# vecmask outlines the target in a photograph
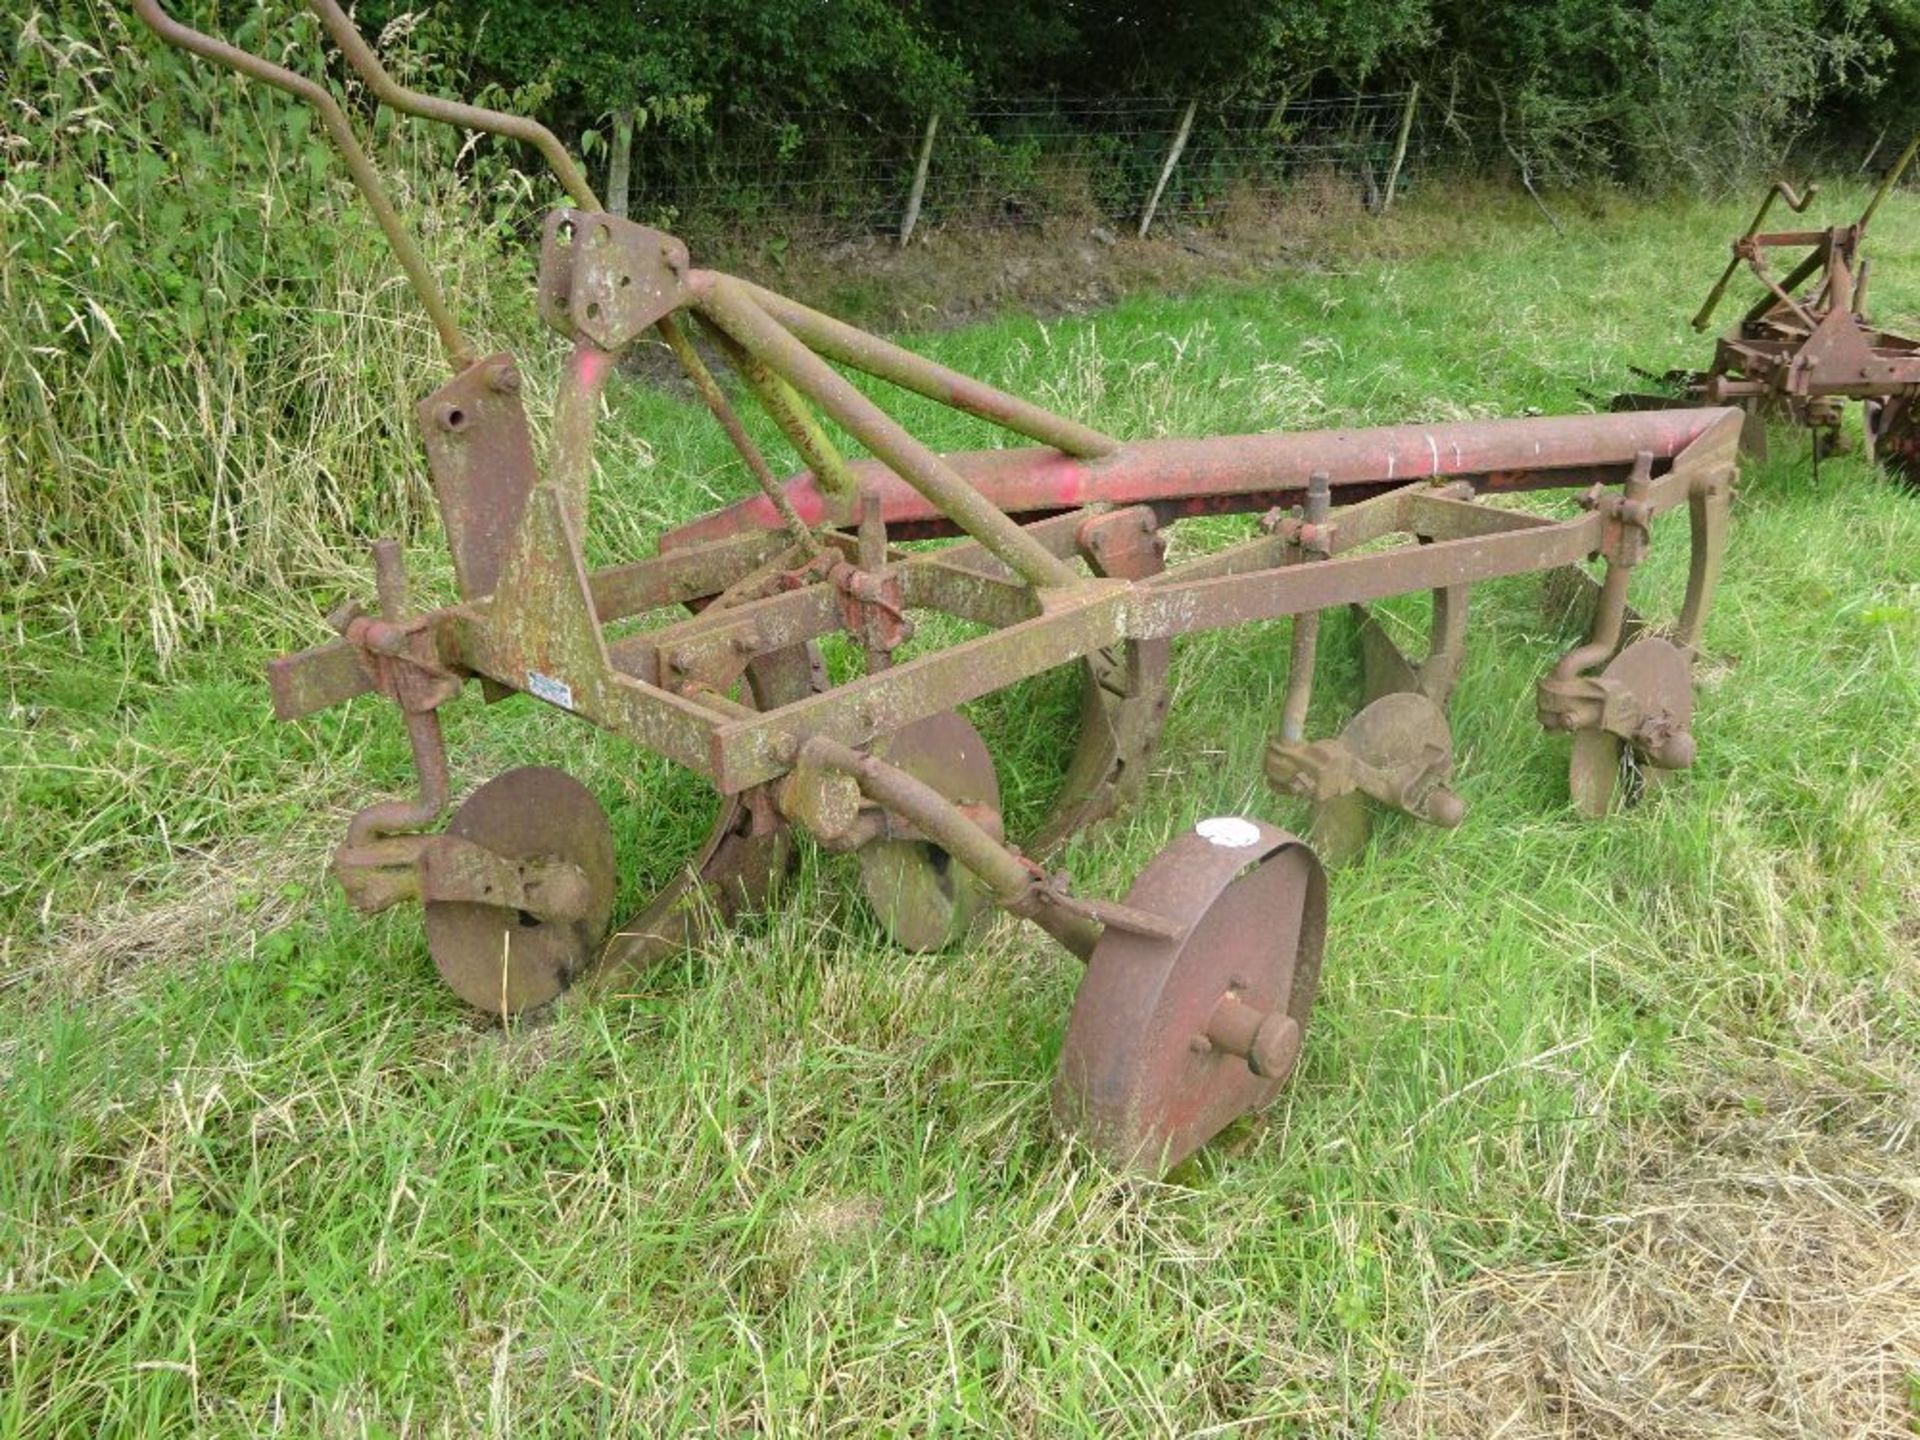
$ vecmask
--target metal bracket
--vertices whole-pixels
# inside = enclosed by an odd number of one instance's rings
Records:
[[[1078,527],[1074,543],[1098,575],[1139,580],[1162,571],[1168,542],[1151,507],[1133,506],[1089,517]]]
[[[1585,730],[1603,731],[1627,743],[1660,769],[1685,769],[1693,763],[1697,748],[1688,726],[1690,716],[1680,713],[1675,697],[1664,690],[1644,695],[1634,683],[1615,674],[1612,666],[1600,675],[1542,679],[1537,689],[1537,710],[1543,728],[1570,733]],[[1664,644],[1683,657],[1679,669],[1680,683],[1685,684],[1684,652],[1652,636],[1636,645]],[[1623,659],[1636,649],[1629,647],[1622,655]]]
[[[685,243],[665,232],[606,214],[562,208],[549,214],[543,231],[539,275],[539,304],[542,322],[569,339],[584,338],[610,352],[619,350],[692,298],[683,281],[692,263]]]
[[[1650,546],[1653,508],[1643,500],[1616,492],[1603,485],[1597,484],[1581,496],[1578,502],[1583,509],[1599,513],[1607,522],[1595,552],[1610,563],[1630,567],[1638,564],[1645,556]]]
[[[1315,805],[1314,845],[1331,864],[1352,857],[1365,845],[1370,829],[1366,798],[1442,828],[1455,828],[1464,819],[1466,804],[1451,790],[1452,740],[1445,713],[1435,701],[1418,692],[1402,691],[1383,696],[1360,711],[1337,738],[1313,742],[1290,741],[1283,735],[1270,742],[1265,769],[1272,788],[1311,800]]]
[[[365,913],[374,913],[407,901],[479,904],[522,912],[541,922],[572,922],[588,918],[594,907],[593,885],[580,866],[554,859],[508,860],[472,841],[449,835],[402,834],[344,843],[333,854],[333,872],[353,906]]]
[[[511,356],[503,353],[475,363],[421,402],[416,410],[462,599],[473,600],[493,593],[538,474],[521,397],[521,378]]]

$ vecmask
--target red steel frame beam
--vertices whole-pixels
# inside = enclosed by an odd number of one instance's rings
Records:
[[[1096,504],[1154,504],[1163,517],[1263,509],[1303,497],[1308,475],[1323,470],[1332,480],[1336,503],[1351,503],[1418,478],[1467,478],[1487,493],[1578,486],[1617,479],[1640,450],[1668,462],[1710,426],[1716,411],[1674,410],[1131,442],[1100,458],[1085,458],[1042,447],[961,452],[942,456],[945,464],[1000,510],[1015,517],[1044,515]],[[860,485],[878,493],[889,532],[903,538],[953,533],[953,526],[932,502],[879,461],[864,460],[850,466]],[[757,495],[669,531],[660,548],[673,550],[746,532],[780,529],[784,522],[768,496]],[[808,471],[785,483],[786,498],[808,524],[852,523]]]

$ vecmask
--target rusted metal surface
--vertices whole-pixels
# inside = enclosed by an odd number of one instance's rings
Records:
[[[1868,402],[1865,408],[1865,430],[1873,458],[1912,487],[1920,488],[1920,399],[1909,395]]]
[[[1577,809],[1596,819],[1607,812],[1615,795],[1626,755],[1634,756],[1636,772],[1645,782],[1663,772],[1690,767],[1697,748],[1690,731],[1694,705],[1689,658],[1682,648],[1659,636],[1641,637],[1612,658],[1598,677],[1542,681],[1540,714],[1549,727],[1571,731],[1575,739],[1570,753],[1570,790]]]
[[[943,950],[963,939],[992,899],[982,882],[934,839],[896,833],[898,827],[887,824],[857,849],[862,889],[876,917],[896,944],[913,951]],[[876,745],[874,754],[940,793],[990,834],[1002,833],[999,785],[992,759],[978,731],[958,713],[949,710],[914,723]]]
[[[1000,390],[758,286],[747,285],[748,291],[766,313],[822,356],[999,425],[1071,455],[1095,458],[1120,448],[1115,439]]]
[[[1622,410],[1677,404],[1741,405],[1758,417],[1777,417],[1814,431],[1815,457],[1844,447],[1843,412],[1849,399],[1866,402],[1865,429],[1875,460],[1910,482],[1920,478],[1920,455],[1909,428],[1902,443],[1881,438],[1890,413],[1898,430],[1920,390],[1920,341],[1879,329],[1866,314],[1868,262],[1863,250],[1868,228],[1881,203],[1920,153],[1918,134],[1888,171],[1859,218],[1850,225],[1769,233],[1761,230],[1776,197],[1797,213],[1806,210],[1817,190],[1799,194],[1783,181],[1774,182],[1746,231],[1733,242],[1731,258],[1692,323],[1704,332],[1740,268],[1745,267],[1763,292],[1716,344],[1713,362],[1707,370],[1669,372],[1664,393],[1617,396],[1614,408]],[[1782,278],[1774,275],[1771,260],[1776,251],[1806,251]]]
[[[416,411],[461,596],[470,600],[493,593],[527,499],[539,478],[521,398],[521,376],[511,357],[502,353],[475,363],[420,403]]]
[[[1268,779],[1277,791],[1310,801],[1315,805],[1314,847],[1328,864],[1351,859],[1365,844],[1370,832],[1365,799],[1451,830],[1465,818],[1465,806],[1449,787],[1453,769],[1453,746],[1444,709],[1422,693],[1403,691],[1384,695],[1363,708],[1336,737],[1317,741],[1274,739],[1265,760]]]
[[[590,791],[564,772],[548,767],[521,767],[482,784],[458,809],[445,831],[458,847],[430,847],[424,860],[425,923],[428,949],[444,982],[469,1005],[498,1014],[517,1013],[553,1000],[592,960],[606,931],[615,889],[613,845],[606,817]],[[492,857],[492,868],[478,858]]]
[[[1172,646],[1165,640],[1129,641],[1095,650],[1082,661],[1081,699],[1072,755],[1044,819],[1025,844],[1036,855],[1047,855],[1069,838],[1125,809],[1146,783],[1172,703],[1167,681]],[[1127,507],[1076,520],[1074,539],[1092,574],[1139,581],[1163,571],[1167,542],[1150,507]]]
[[[1328,473],[1336,504],[1351,503],[1420,479],[1466,479],[1482,493],[1579,487],[1611,478],[1642,448],[1666,461],[1694,442],[1716,418],[1711,410],[1695,409],[1164,440],[1136,440],[1095,461],[1048,449],[1023,448],[962,452],[943,456],[945,466],[1000,510],[1017,517],[1049,515],[1094,504],[1153,504],[1164,522],[1189,515],[1254,512],[1303,502],[1307,478],[1317,470]],[[876,489],[891,533],[904,537],[953,533],[954,526],[934,503],[880,462],[861,461],[849,467],[856,486]],[[670,530],[661,542],[664,550],[753,529],[777,529],[784,522],[765,496],[757,496]],[[786,495],[806,523],[840,522],[811,473],[787,482]]]
[[[1647,775],[1691,762],[1692,676],[1724,554],[1742,412],[1710,409],[1188,439],[1123,440],[966,377],[748,283],[697,267],[675,237],[601,213],[582,177],[539,126],[408,92],[388,78],[331,0],[312,3],[377,97],[411,114],[528,139],[548,155],[574,203],[548,218],[538,282],[541,315],[573,347],[559,375],[548,454],[534,457],[511,356],[473,361],[457,331],[443,328],[459,372],[418,410],[461,598],[456,606],[414,610],[394,542],[376,547],[378,613],[337,612],[337,641],[276,660],[269,670],[276,715],[294,719],[371,692],[398,706],[412,741],[420,793],[360,811],[335,862],[349,895],[366,908],[422,901],[433,960],[458,996],[498,1014],[539,1006],[580,981],[615,990],[635,969],[702,938],[708,922],[769,901],[801,826],[831,852],[856,852],[868,898],[893,936],[913,949],[952,944],[990,904],[1037,925],[1090,965],[1068,1028],[1054,1100],[1059,1121],[1113,1165],[1154,1170],[1176,1163],[1238,1116],[1270,1100],[1299,1058],[1324,946],[1325,880],[1310,848],[1263,821],[1222,816],[1176,838],[1120,902],[1082,894],[1034,858],[1125,806],[1151,771],[1167,713],[1172,642],[1250,621],[1291,620],[1291,659],[1267,766],[1276,788],[1317,805],[1316,838],[1343,854],[1367,838],[1371,805],[1450,827],[1462,821],[1447,712],[1461,671],[1471,585],[1597,561],[1603,568],[1590,633],[1541,680],[1538,715],[1549,732],[1569,735],[1574,803],[1604,811],[1628,760]],[[437,835],[451,787],[439,713],[471,680],[605,730],[699,773],[721,794],[718,819],[674,879],[603,945],[615,885],[611,831],[591,793],[556,770],[519,769],[481,786]],[[657,554],[590,572],[583,551],[603,396],[623,357],[658,333],[759,493],[665,535]],[[1036,836],[1006,836],[993,760],[959,706],[1061,666],[1082,676],[1081,721],[1060,793]],[[832,367],[837,361],[1044,445],[938,455]],[[1625,590],[1662,517],[1685,507],[1693,560],[1673,628],[1629,632]],[[1323,613],[1357,606],[1365,686],[1356,715],[1331,737],[1309,733]],[[781,482],[688,335],[698,325],[806,470]],[[146,0],[138,12],[176,43],[282,86],[347,125],[325,90],[176,25]],[[1367,604],[1425,590],[1434,606],[1426,655],[1406,655]],[[1190,516],[1245,515],[1243,538],[1167,566],[1168,530]],[[1876,446],[1904,454],[1915,429],[1903,394],[1876,410]],[[1584,490],[1570,516],[1519,510],[1488,497],[1549,488]],[[839,635],[864,659],[863,672],[831,684],[817,644]],[[843,426],[874,458],[844,460],[818,416]],[[978,632],[944,644],[929,616],[964,622]],[[446,306],[428,275],[419,287],[438,323]]]
[[[1069,1019],[1053,1092],[1055,1120],[1111,1165],[1155,1174],[1174,1167],[1240,1116],[1263,1107],[1277,1094],[1297,1060],[1319,980],[1325,933],[1325,881],[1319,862],[1303,841],[1261,821],[1219,816],[1176,838],[1138,877],[1126,904],[1172,922],[1176,933],[1166,938],[1108,928],[1093,952]]]
[[[704,272],[694,281],[700,290],[703,313],[788,382],[814,397],[829,414],[936,508],[1035,586],[1072,584],[1074,573],[1029,537],[1002,510],[987,502],[937,455],[922,444],[829,365],[760,310],[743,286],[727,277]]]
[[[567,339],[587,339],[603,350],[614,351],[627,346],[687,303],[690,260],[685,243],[670,234],[617,217],[584,211],[562,210],[549,213],[543,232],[540,295],[542,320]]]
[[[650,967],[695,946],[738,913],[763,908],[789,870],[793,855],[790,828],[766,786],[721,798],[719,813],[705,838],[674,877],[618,925],[608,941],[592,980],[601,993],[615,993]],[[806,646],[779,651],[755,659],[745,670],[745,692],[757,709],[771,709],[813,692],[824,683]]]

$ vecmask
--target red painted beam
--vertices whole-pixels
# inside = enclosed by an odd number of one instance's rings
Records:
[[[1731,411],[1705,408],[1134,442],[1105,457],[1079,458],[1045,447],[962,452],[943,457],[953,469],[1008,515],[1030,518],[1101,502],[1119,505],[1155,502],[1170,514],[1217,513],[1260,508],[1303,494],[1308,476],[1324,469],[1331,479],[1337,504],[1421,477],[1466,478],[1494,491],[1582,485],[1628,467],[1641,449],[1668,461]],[[952,532],[939,510],[880,462],[867,459],[851,466],[861,484],[878,492],[889,529],[902,537]],[[781,526],[780,516],[762,494],[680,526],[661,538],[663,550]],[[806,523],[852,524],[806,472],[785,482],[785,492]]]

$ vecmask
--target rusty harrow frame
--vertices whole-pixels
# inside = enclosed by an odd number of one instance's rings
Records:
[[[1762,232],[1776,199],[1796,214],[1805,212],[1819,191],[1817,186],[1800,193],[1783,180],[1771,185],[1745,232],[1732,242],[1732,255],[1691,324],[1704,333],[1743,265],[1764,291],[1717,341],[1712,365],[1706,371],[1673,371],[1661,376],[1665,392],[1616,396],[1615,410],[1702,405],[1737,405],[1754,417],[1748,433],[1749,450],[1764,455],[1764,419],[1775,416],[1813,431],[1815,460],[1844,448],[1843,413],[1849,399],[1863,402],[1865,434],[1871,456],[1910,484],[1920,485],[1920,341],[1878,328],[1865,314],[1870,266],[1863,249],[1874,215],[1920,153],[1918,134],[1893,163],[1856,222],[1819,229]],[[1779,279],[1769,263],[1771,251],[1804,251]]]
[[[1649,779],[1693,761],[1691,671],[1723,557],[1742,415],[1725,408],[1127,443],[983,384],[735,277],[697,267],[673,236],[606,214],[554,136],[525,120],[415,94],[394,83],[333,0],[309,1],[372,95],[400,110],[536,144],[575,203],[547,218],[538,277],[542,317],[573,345],[560,382],[545,472],[536,462],[513,358],[475,354],[326,88],[171,20],[155,0],[135,0],[139,16],[169,41],[292,93],[318,108],[440,333],[455,373],[417,409],[461,599],[447,608],[413,610],[398,543],[375,544],[378,610],[336,612],[337,639],[269,666],[276,715],[293,720],[371,692],[398,705],[411,739],[420,795],[361,810],[336,856],[335,873],[361,908],[422,902],[429,950],[446,983],[476,1007],[511,1014],[689,943],[704,919],[763,901],[786,867],[793,825],[860,860],[862,886],[886,930],[914,949],[948,945],[989,905],[1036,923],[1086,963],[1054,1086],[1056,1117],[1113,1164],[1158,1171],[1274,1096],[1297,1061],[1320,970],[1326,919],[1323,863],[1364,843],[1372,809],[1459,824],[1447,706],[1461,663],[1469,589],[1476,582],[1603,561],[1588,639],[1554,662],[1537,690],[1542,725],[1571,737],[1574,800],[1597,815],[1634,771]],[[1119,902],[1084,896],[1037,861],[1062,839],[1121,808],[1145,779],[1167,708],[1169,644],[1177,636],[1292,616],[1290,671],[1265,767],[1274,787],[1315,804],[1314,846],[1255,818],[1215,817],[1174,838]],[[610,927],[615,862],[607,820],[585,787],[555,769],[523,767],[483,784],[436,834],[451,788],[438,711],[473,679],[490,701],[521,692],[697,771],[724,797],[719,821],[678,882],[627,923]],[[758,485],[758,495],[666,534],[653,557],[590,571],[581,550],[601,393],[625,351],[655,335],[667,344]],[[1084,673],[1080,731],[1060,797],[1037,835],[1007,839],[992,760],[957,706],[1063,665]],[[944,455],[928,450],[832,362],[992,422],[1035,445]],[[1368,689],[1362,708],[1337,736],[1306,735],[1321,614],[1356,606]],[[1626,587],[1658,516],[1688,512],[1692,566],[1674,624],[1631,634]],[[798,478],[778,480],[688,334],[691,321],[806,463]],[[1256,516],[1242,541],[1169,567],[1166,532],[1184,517]],[[1419,590],[1433,595],[1428,652],[1407,657],[1364,607]],[[1569,485],[1583,490],[1575,516],[1554,520],[1487,497]],[[864,674],[831,684],[814,643],[838,633],[864,652]],[[971,621],[976,638],[906,652],[919,614]],[[819,413],[871,453],[844,459]]]

